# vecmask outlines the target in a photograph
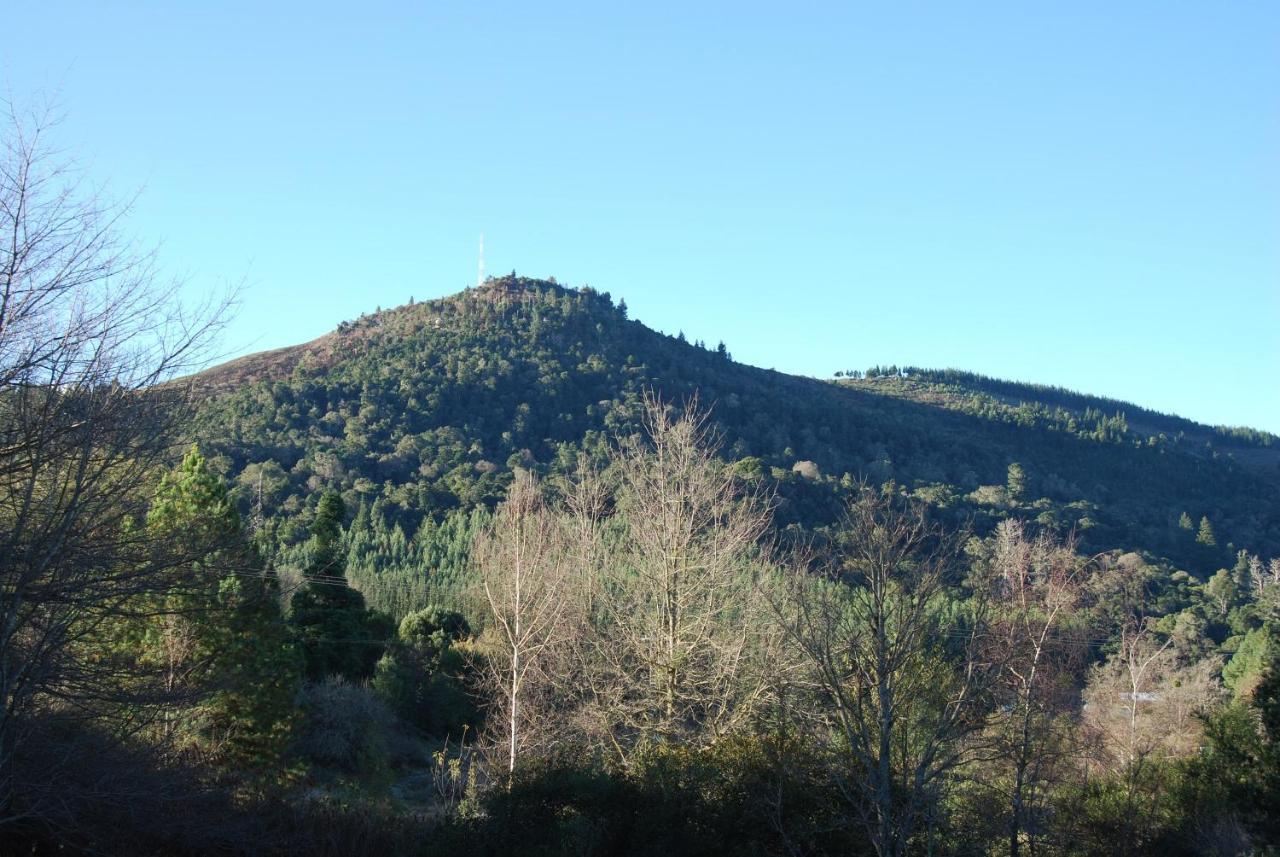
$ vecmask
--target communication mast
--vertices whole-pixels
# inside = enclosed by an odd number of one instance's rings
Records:
[[[481,232],[479,242],[478,271],[476,284],[478,288],[483,285],[485,274],[484,247],[484,236]]]

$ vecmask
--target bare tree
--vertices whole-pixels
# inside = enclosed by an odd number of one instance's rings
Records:
[[[591,661],[585,668],[597,720],[609,744],[624,763],[631,749],[647,742],[686,741],[705,744],[746,722],[769,693],[771,627],[764,620],[757,582],[768,562],[761,540],[771,520],[768,500],[748,490],[716,456],[717,442],[707,414],[692,400],[679,416],[653,395],[644,401],[644,436],[624,440],[616,456],[618,513],[623,522],[617,545],[601,568],[602,582],[594,610]]]
[[[904,854],[911,837],[926,823],[945,783],[967,760],[972,748],[970,740],[985,725],[985,690],[991,674],[978,647],[985,620],[980,606],[971,610],[963,623],[951,623],[943,617],[947,575],[953,571],[959,540],[929,520],[923,506],[865,488],[849,506],[833,567],[823,576],[796,573],[789,602],[778,605],[777,614],[808,661],[813,681],[825,698],[819,740],[825,741],[835,761],[834,780],[860,816],[878,855]]]
[[[573,473],[563,480],[561,487],[561,510],[564,523],[567,549],[574,576],[574,588],[578,597],[578,606],[586,617],[595,608],[603,571],[608,560],[609,546],[606,542],[605,528],[612,513],[615,502],[616,484],[615,475],[600,466],[583,452]]]
[[[539,703],[551,684],[548,667],[555,655],[555,647],[563,643],[563,628],[569,579],[560,524],[545,503],[536,479],[526,471],[518,471],[507,497],[486,532],[478,540],[472,556],[498,636],[498,650],[490,661],[489,682],[501,723],[501,742],[508,776],[514,771],[520,754],[534,745],[539,730],[546,725],[546,718],[540,717]]]
[[[78,182],[76,173],[49,146],[50,111],[25,113],[10,104],[0,150],[0,820],[15,813],[13,753],[24,720],[38,701],[85,714],[99,714],[111,696],[136,692],[137,682],[121,682],[117,662],[96,656],[89,644],[103,627],[127,613],[142,593],[182,585],[196,550],[157,545],[142,525],[146,499],[139,487],[151,483],[158,469],[171,461],[189,399],[189,390],[168,380],[200,364],[228,306],[223,300],[187,312],[178,300],[177,285],[159,283],[151,257],[121,237],[125,208],[110,206]]]
[[[1035,826],[1029,823],[1065,745],[1064,715],[1075,703],[1074,671],[1084,648],[1083,632],[1064,633],[1081,598],[1080,578],[1083,562],[1075,553],[1072,540],[1061,545],[1045,533],[1031,540],[1021,522],[1010,518],[997,527],[985,583],[992,591],[993,614],[985,644],[989,659],[998,666],[994,686],[999,713],[993,722],[1000,764],[1013,766],[1007,793],[1009,816],[1009,852],[1017,857],[1026,835],[1032,854],[1036,849]]]
[[[1199,744],[1203,718],[1222,697],[1217,675],[1220,665],[1214,658],[1187,663],[1180,660],[1171,638],[1160,642],[1150,623],[1136,616],[1122,627],[1118,650],[1094,669],[1085,688],[1082,727],[1093,757],[1085,756],[1085,773],[1094,766],[1119,778],[1124,801],[1118,840],[1113,845],[1116,853],[1135,853],[1144,832],[1144,821],[1150,814],[1163,787],[1160,762],[1194,753]]]
[[[1109,770],[1140,776],[1142,766],[1150,760],[1187,755],[1199,745],[1200,717],[1222,698],[1216,675],[1221,664],[1211,658],[1189,663],[1181,662],[1170,638],[1160,642],[1150,623],[1136,618],[1122,628],[1118,650],[1093,670],[1084,694],[1085,706],[1084,723],[1096,739],[1100,762]]]

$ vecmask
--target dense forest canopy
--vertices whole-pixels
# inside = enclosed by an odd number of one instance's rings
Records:
[[[354,565],[369,598],[398,614],[409,607],[370,589],[448,591],[456,582],[458,532],[502,497],[515,467],[562,475],[581,452],[598,455],[612,436],[635,431],[641,392],[653,389],[674,402],[697,394],[724,436],[723,457],[779,495],[778,522],[813,530],[833,523],[852,485],[894,481],[956,523],[969,520],[984,534],[1010,515],[1077,536],[1082,551],[1138,550],[1203,576],[1232,561],[1238,549],[1266,555],[1280,552],[1280,454],[1267,434],[1230,433],[1120,403],[950,371],[873,369],[864,378],[829,383],[736,364],[724,347],[710,349],[650,330],[604,293],[512,275],[456,295],[367,315],[308,345],[242,358],[194,379],[212,393],[199,418],[200,443],[234,487],[243,513],[260,518],[281,550],[293,549],[305,539],[307,517],[322,487],[340,491],[352,513]],[[425,555],[426,567],[440,571],[435,582],[420,579]],[[1199,535],[1200,521],[1207,520],[1214,544]],[[383,572],[377,586],[364,570]]]

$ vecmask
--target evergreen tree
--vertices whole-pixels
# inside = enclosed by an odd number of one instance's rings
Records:
[[[1217,547],[1217,541],[1211,523],[1206,515],[1201,518],[1198,532],[1196,538],[1196,542],[1207,547]]]
[[[1007,467],[1007,491],[1010,499],[1014,502],[1021,502],[1024,498],[1026,490],[1026,474],[1020,463],[1014,462]]]
[[[1225,818],[1231,823],[1243,824],[1253,841],[1249,853],[1272,854],[1280,847],[1280,817],[1274,809],[1280,805],[1280,658],[1272,648],[1272,661],[1250,694],[1210,717],[1206,722],[1204,748],[1189,762],[1180,800],[1187,826],[1204,829],[1206,819]]]
[[[342,543],[342,523],[345,517],[345,504],[336,492],[328,491],[320,499],[312,526],[309,544],[311,560],[305,572],[306,583],[293,599],[291,621],[303,645],[307,677],[315,681],[331,675],[339,675],[353,680],[367,678],[372,672],[393,630],[391,620],[379,612],[367,610],[363,595],[350,586],[345,576],[345,554]]]
[[[372,687],[403,717],[433,735],[457,735],[476,715],[462,684],[466,663],[453,644],[469,636],[470,629],[464,617],[459,613],[432,605],[408,615],[401,621],[396,642],[377,664]]]
[[[269,767],[278,759],[293,720],[293,700],[301,674],[301,664],[280,613],[277,582],[248,541],[225,485],[193,447],[177,469],[162,479],[146,521],[153,536],[193,555],[190,578],[156,605],[141,642],[141,660],[163,665],[167,690],[179,700],[199,700],[195,708],[182,713],[180,729],[220,757],[241,767]]]
[[[1240,594],[1247,597],[1253,592],[1254,583],[1250,556],[1247,551],[1242,550],[1237,552],[1237,561],[1231,572],[1235,584]]]
[[[1268,669],[1280,659],[1280,642],[1269,628],[1262,627],[1251,630],[1247,633],[1234,654],[1222,671],[1223,683],[1239,698],[1248,698],[1264,679]]]

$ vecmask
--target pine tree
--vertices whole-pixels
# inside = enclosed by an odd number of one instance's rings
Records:
[[[220,758],[241,768],[272,768],[283,750],[294,715],[293,701],[301,674],[301,662],[280,614],[277,578],[269,573],[251,544],[222,479],[210,470],[203,456],[193,447],[176,470],[162,479],[146,521],[153,535],[193,554],[189,581],[173,590],[156,609],[143,638],[140,658],[162,666],[168,692],[178,699],[197,702],[173,726]]]
[[[1217,547],[1216,537],[1210,522],[1206,515],[1201,518],[1198,532],[1196,538],[1197,543],[1210,547]]]
[[[345,504],[336,492],[328,491],[321,497],[311,529],[310,549],[311,559],[305,572],[306,585],[293,597],[291,621],[303,644],[307,677],[315,681],[331,675],[339,675],[355,680],[369,677],[394,629],[389,618],[379,613],[367,610],[363,595],[349,585],[345,575],[345,557],[341,526],[345,516]]]
[[[1007,491],[1011,500],[1015,502],[1020,502],[1024,497],[1026,489],[1026,474],[1020,463],[1014,462],[1008,466],[1007,473]]]

